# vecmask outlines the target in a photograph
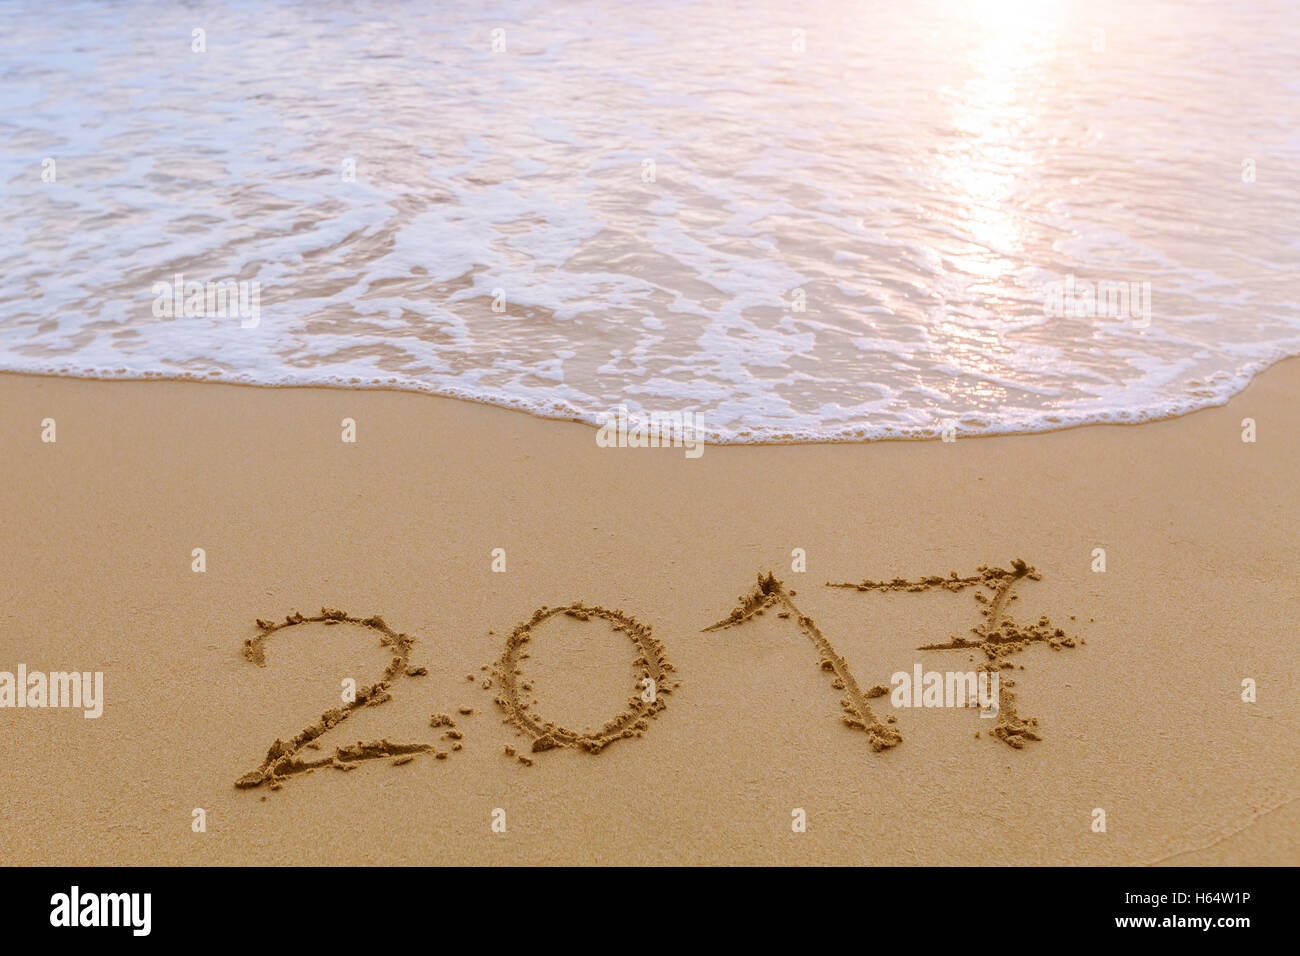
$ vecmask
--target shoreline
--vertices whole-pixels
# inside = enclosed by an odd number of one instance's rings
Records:
[[[386,384],[377,385],[322,383],[269,384],[250,381],[227,380],[220,377],[180,374],[168,375],[145,373],[131,377],[109,377],[93,374],[19,371],[0,368],[0,377],[88,381],[110,383],[168,382],[272,390],[318,390],[352,392],[374,392],[414,395],[484,406],[525,415],[538,420],[579,424],[598,430],[600,425],[573,414],[548,415],[539,410],[496,401],[446,393],[424,388],[409,388]],[[1048,434],[1080,428],[1115,426],[1131,427],[1179,419],[1211,409],[1225,407],[1251,388],[1259,378],[1288,363],[1300,362],[1300,355],[1286,355],[1272,360],[1250,375],[1245,384],[1220,402],[1133,421],[1092,420],[1055,425],[1049,428],[1028,430],[996,430],[959,434],[962,439],[1010,437]],[[899,434],[870,437],[778,438],[750,441],[719,441],[707,438],[704,443],[716,447],[745,446],[784,446],[862,444],[886,442],[922,442],[940,440],[940,435],[917,435]]]
[[[165,380],[118,381],[0,373],[0,434],[4,435],[3,670],[103,672],[103,713],[0,708],[0,746],[9,757],[5,799],[24,808],[0,824],[12,864],[470,863],[1295,864],[1300,780],[1293,611],[1300,596],[1300,526],[1292,490],[1300,458],[1300,362],[1278,362],[1225,404],[1135,427],[1100,425],[956,440],[713,445],[697,460],[676,449],[597,449],[594,426],[416,392]],[[1018,713],[1038,737],[1017,748],[994,736],[976,711],[898,707],[869,692],[896,671],[973,668],[976,649],[919,650],[980,623],[973,592],[833,589],[827,583],[976,575],[1022,558],[1042,577],[997,600],[1023,626],[1045,615],[1074,643],[1029,642],[1011,658]],[[279,789],[235,787],[268,753],[338,705],[341,679],[368,689],[384,670],[383,631],[360,626],[377,614],[409,650],[410,673],[394,671],[387,699],[322,730],[315,759],[371,739],[432,750],[377,750],[287,778]],[[651,627],[673,684],[653,718],[593,752],[565,745],[533,751],[536,727],[600,728],[636,699],[635,626]],[[549,609],[579,608],[538,621],[523,669],[540,723],[494,704],[508,637]],[[712,632],[767,572],[783,583],[791,606]],[[852,677],[856,702],[902,740],[880,751],[840,713],[839,667]],[[272,642],[261,665],[245,654],[264,622],[326,608],[346,617],[304,624]],[[1241,442],[1241,419],[1257,421],[1257,442]],[[1259,688],[1255,704],[1240,700],[1245,678]],[[58,440],[42,443],[43,420],[53,418]],[[805,811],[806,831],[791,831],[792,811]],[[798,632],[806,616],[826,645]],[[1095,809],[1106,811],[1106,832],[1093,831]]]

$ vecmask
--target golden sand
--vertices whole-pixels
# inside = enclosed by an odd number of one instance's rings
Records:
[[[597,447],[592,428],[466,403],[403,393],[89,381],[1,375],[3,670],[103,672],[105,702],[98,720],[71,709],[0,709],[0,749],[6,760],[0,846],[8,863],[851,863],[1300,864],[1299,674],[1294,653],[1300,574],[1295,478],[1300,471],[1300,362],[1273,368],[1227,406],[1142,426],[1093,426],[1048,434],[918,443],[707,448],[703,456]],[[892,707],[889,676],[922,663],[1004,676],[996,721],[967,709]],[[340,441],[342,418],[356,422],[356,443]],[[57,442],[41,441],[43,419],[57,421]],[[1258,441],[1241,441],[1245,418],[1254,419]]]

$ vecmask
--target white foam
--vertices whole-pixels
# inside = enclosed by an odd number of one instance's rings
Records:
[[[1035,5],[999,20],[996,5],[953,6],[941,0],[843,13],[835,3],[799,12],[809,52],[795,52],[783,10],[650,0],[633,6],[593,2],[579,23],[525,0],[508,0],[490,20],[460,8],[403,9],[400,22],[261,0],[231,4],[201,55],[189,49],[192,14],[161,2],[137,1],[52,19],[35,3],[0,6],[0,370],[51,374],[417,390],[589,422],[614,405],[699,412],[712,441],[750,442],[932,437],[951,422],[960,434],[1009,433],[1167,417],[1225,401],[1271,362],[1300,352],[1300,139],[1291,130],[1293,15],[1284,0],[1264,0],[1249,19],[1184,10],[1177,33],[1125,28],[1159,12],[1158,0],[1101,0],[1082,12]],[[237,318],[155,318],[151,288],[180,272],[194,281],[257,280],[261,324],[245,330]],[[1070,278],[1151,285],[1151,319],[1045,315],[1048,284]],[[1245,183],[1235,151],[1251,153],[1258,177]],[[491,29],[505,28],[506,52],[492,53]],[[57,162],[57,182],[40,179],[46,157]],[[1105,52],[1090,47],[1097,26],[1107,28]],[[356,182],[342,179],[343,159],[356,159]]]

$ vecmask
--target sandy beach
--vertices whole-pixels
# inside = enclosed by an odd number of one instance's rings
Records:
[[[0,750],[5,756],[0,841],[9,864],[497,864],[501,863],[1174,864],[1300,864],[1300,723],[1294,613],[1300,594],[1300,526],[1293,489],[1300,459],[1300,361],[1270,369],[1226,406],[1140,426],[1092,426],[1036,435],[919,442],[709,447],[694,460],[675,448],[597,448],[594,428],[423,394],[1,376],[3,670],[102,672],[102,716],[52,706],[0,709]],[[877,752],[871,736],[843,721],[841,666],[864,694],[899,670],[974,668],[979,649],[918,650],[980,625],[978,589],[830,589],[826,583],[978,576],[980,567],[1011,569],[1018,558],[1033,568],[1006,611],[1024,625],[1049,618],[1048,636],[1008,657],[1018,710],[1036,737],[1011,747],[975,709],[895,707],[888,695],[869,700],[874,716],[902,740]],[[570,608],[534,625],[511,685],[537,721],[593,734],[630,707],[634,716],[601,745],[540,748],[500,704],[507,639],[542,609]],[[297,752],[322,766],[237,788],[277,740],[289,741],[333,710],[336,720]],[[736,626],[709,631],[770,571],[799,614],[777,606]],[[654,713],[637,716],[649,641],[664,661]],[[842,659],[827,669],[799,619],[805,616]],[[359,741],[421,745],[363,760]],[[381,699],[377,706],[346,706],[346,680]],[[1257,441],[1242,442],[1245,418],[1254,419]]]

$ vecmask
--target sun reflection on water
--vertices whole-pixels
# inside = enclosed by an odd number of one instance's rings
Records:
[[[941,251],[947,263],[967,280],[965,305],[947,310],[929,329],[935,357],[960,374],[947,389],[961,405],[996,403],[1005,390],[995,382],[1008,371],[999,359],[1002,334],[1026,316],[1026,294],[1017,284],[1015,273],[1026,259],[1027,226],[1022,203],[1015,202],[1017,192],[1033,181],[1041,157],[1034,153],[1032,132],[1051,93],[1050,71],[1063,18],[1061,5],[1003,0],[969,0],[947,39],[954,53],[949,82],[941,91],[941,100],[949,106],[949,128],[936,156],[934,188],[944,193],[951,244]]]
[[[1024,260],[1024,225],[1009,201],[1039,160],[1031,150],[1029,133],[1039,113],[1041,92],[1046,88],[1062,11],[1057,5],[1010,0],[970,0],[966,17],[953,27],[961,65],[965,66],[966,78],[957,86],[950,86],[942,92],[951,109],[951,141],[938,152],[937,185],[955,199],[952,231],[964,241],[949,253],[955,266],[994,291],[1005,288],[1016,263]]]

